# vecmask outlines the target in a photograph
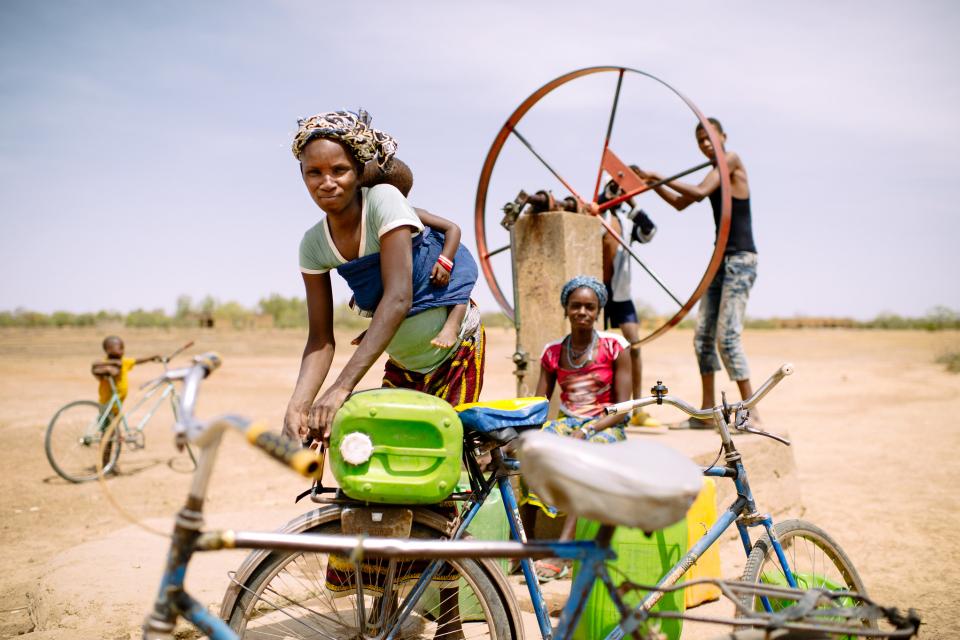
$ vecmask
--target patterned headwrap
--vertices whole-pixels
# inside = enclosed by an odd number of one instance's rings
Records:
[[[578,288],[585,287],[594,291],[597,296],[600,308],[605,307],[608,296],[605,285],[599,280],[594,277],[586,275],[578,275],[566,283],[562,289],[560,297],[561,305],[565,308],[568,299],[571,293]]]
[[[376,157],[379,165],[382,169],[397,151],[397,142],[393,137],[370,126],[372,120],[369,114],[361,109],[358,114],[348,111],[326,112],[298,120],[299,127],[292,144],[293,155],[298,159],[307,143],[317,138],[327,138],[336,140],[346,145],[360,163],[365,163]]]

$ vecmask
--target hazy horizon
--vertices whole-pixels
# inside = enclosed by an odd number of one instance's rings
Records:
[[[808,314],[802,313],[761,315],[752,312],[749,306],[746,315],[747,319],[760,320],[776,318],[786,319],[797,318],[810,318],[849,319],[857,321],[870,321],[886,315],[900,316],[907,319],[921,319],[944,310],[946,310],[960,317],[960,309],[944,305],[936,304],[918,314],[903,314],[891,309],[882,309],[875,314],[868,316],[863,316],[836,314]],[[46,310],[24,307],[6,308],[0,309],[0,313],[34,312],[48,315],[59,312],[78,314],[106,312],[126,315],[132,312],[161,310],[170,317],[174,317],[176,310],[176,301],[170,305],[160,304],[123,309],[117,308],[92,308],[80,309],[54,308]],[[274,295],[282,295],[275,292],[258,297],[256,301],[250,304],[245,304],[235,300],[211,296],[218,304],[238,303],[242,305],[247,311],[259,312],[259,301]],[[653,317],[669,317],[667,311],[651,307],[642,300],[636,299],[637,310],[642,313],[644,305],[653,311]],[[502,313],[501,309],[492,302],[481,309],[481,313]],[[347,306],[349,295],[333,300],[337,306]],[[198,309],[207,296],[190,299]],[[692,319],[696,316],[696,306],[685,318]],[[302,300],[305,296],[296,293],[285,298],[296,297]]]

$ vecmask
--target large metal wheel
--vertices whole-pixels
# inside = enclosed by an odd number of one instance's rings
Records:
[[[646,72],[619,66],[602,66],[576,70],[552,80],[530,95],[509,117],[494,140],[482,168],[475,202],[475,226],[479,262],[486,281],[504,314],[515,322],[515,293],[503,285],[514,280],[510,233],[501,227],[501,206],[521,190],[536,191],[546,182],[557,189],[556,201],[569,196],[583,209],[598,201],[605,174],[620,186],[622,195],[599,206],[600,212],[653,189],[626,168],[634,162],[647,169],[665,169],[659,164],[670,162],[689,168],[668,172],[671,180],[709,168],[711,162],[695,161],[694,129],[697,122],[704,125],[716,154],[715,166],[720,173],[721,215],[715,234],[713,215],[697,215],[697,223],[705,230],[699,235],[715,241],[712,251],[708,244],[701,250],[688,249],[685,232],[674,235],[672,252],[688,269],[691,261],[698,265],[695,277],[685,284],[670,286],[672,264],[653,265],[631,248],[628,234],[614,235],[635,261],[634,280],[646,277],[670,307],[664,322],[646,332],[639,341],[647,343],[681,321],[705,291],[722,261],[729,229],[731,205],[730,179],[722,142],[695,104],[664,81]],[[635,152],[621,161],[611,147],[618,112],[628,111],[625,96],[635,105],[645,101],[643,90],[660,105],[672,104],[672,119],[683,120],[689,144],[684,147],[682,159],[652,158],[635,159]],[[599,107],[598,99],[606,102],[600,82],[608,82],[613,104],[600,107],[606,116],[602,121],[606,134],[598,128],[597,150],[601,150],[599,169],[591,169],[567,150],[560,148],[563,142],[580,142],[588,132],[588,106]],[[501,154],[510,139],[518,142],[526,161],[506,163]],[[538,111],[552,111],[555,126],[557,113],[567,118],[570,127],[551,131],[550,118],[534,118]],[[649,146],[673,151],[678,145],[661,141],[658,128],[649,127],[653,133],[645,138]],[[506,179],[501,179],[495,194],[490,184],[499,166],[505,164]],[[522,120],[533,131],[529,140],[517,129]],[[557,159],[573,170],[561,175]],[[659,123],[656,113],[650,113],[648,123]],[[543,102],[547,96],[563,98],[559,100]],[[576,181],[566,179],[565,175],[578,176]],[[535,148],[530,139],[545,147]],[[609,234],[613,230],[601,219]],[[590,81],[586,76],[601,76]],[[701,203],[694,207],[710,207]],[[578,89],[574,84],[586,85]]]

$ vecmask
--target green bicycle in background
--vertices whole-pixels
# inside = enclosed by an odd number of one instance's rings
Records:
[[[46,429],[45,440],[45,453],[54,471],[68,482],[79,483],[95,480],[98,475],[98,460],[102,465],[102,472],[105,476],[115,468],[123,444],[134,450],[143,449],[145,445],[144,428],[164,402],[168,400],[176,422],[179,417],[179,398],[175,388],[169,381],[162,377],[141,387],[148,389],[129,410],[125,410],[114,381],[117,371],[111,362],[96,362],[92,367],[93,375],[108,381],[112,390],[111,398],[103,405],[93,400],[77,400],[64,405],[55,413]],[[159,361],[166,371],[168,363],[176,356],[193,345],[192,340]],[[134,415],[151,401],[149,407],[132,427],[128,416]],[[197,463],[193,452],[187,444],[186,450],[194,467]]]

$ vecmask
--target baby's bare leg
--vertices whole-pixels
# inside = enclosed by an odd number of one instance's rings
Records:
[[[432,345],[442,348],[449,348],[453,346],[457,340],[462,323],[466,313],[466,304],[459,304],[449,308],[447,319],[442,329],[431,342]]]

